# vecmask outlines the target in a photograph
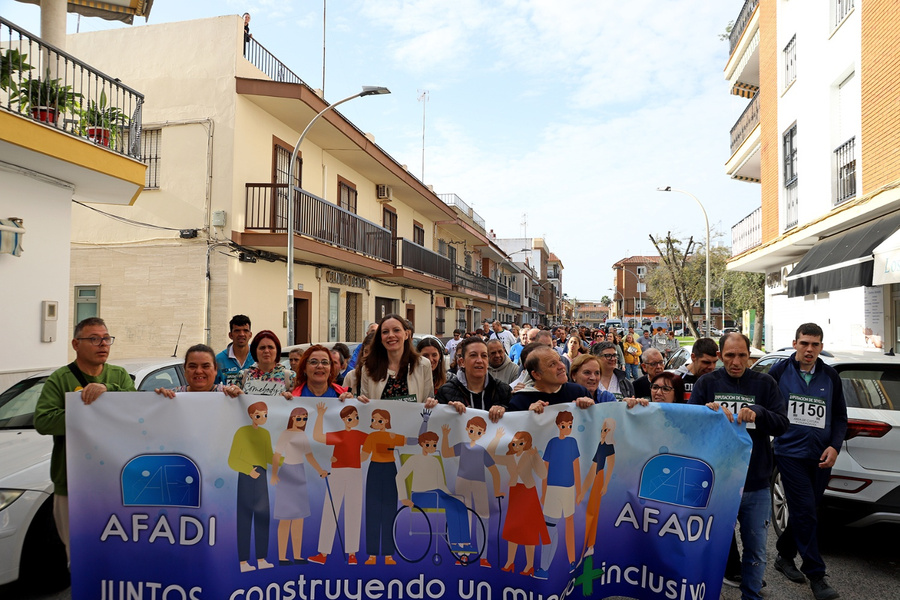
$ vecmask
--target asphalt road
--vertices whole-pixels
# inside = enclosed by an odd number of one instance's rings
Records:
[[[882,525],[860,529],[836,526],[826,523],[822,531],[820,547],[828,568],[830,584],[847,600],[891,600],[900,597],[900,525]],[[768,544],[768,564],[766,574],[767,587],[763,591],[764,596],[773,600],[813,600],[808,584],[797,584],[789,581],[774,569],[775,547],[775,533],[770,529]],[[23,581],[0,587],[0,600],[72,600],[71,589],[59,591],[41,591],[34,584],[26,585]],[[735,588],[723,587],[721,600],[740,600],[740,592]]]

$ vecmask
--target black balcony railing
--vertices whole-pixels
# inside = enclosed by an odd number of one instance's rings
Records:
[[[838,205],[856,196],[856,170],[855,147],[855,137],[853,137],[839,147],[834,151],[836,174],[836,195],[834,204]]]
[[[734,154],[744,141],[748,138],[750,134],[759,124],[759,95],[755,95],[731,129],[731,154]]]
[[[0,17],[0,108],[16,113],[72,135],[78,136],[119,153],[141,159],[141,145],[140,141],[143,95],[105,74]]]
[[[729,35],[730,47],[730,53],[734,53],[733,52],[744,31],[748,25],[754,11],[759,4],[759,0],[746,0],[737,18],[734,23],[731,31]]]
[[[304,83],[300,77],[293,72],[254,38],[244,43],[244,57],[266,75],[274,81],[278,82],[295,83],[300,84]]]
[[[466,269],[459,265],[455,265],[453,273],[452,284],[485,294],[495,294],[495,282],[491,280]]]
[[[294,187],[294,233],[331,245],[358,253],[386,262],[391,263],[392,243],[390,231],[305,191]],[[287,184],[267,184],[247,183],[246,188],[246,231],[286,232]]]
[[[521,294],[518,292],[509,289],[508,296],[508,300],[513,303],[521,304]]]
[[[450,281],[452,276],[452,265],[449,259],[423,247],[405,238],[396,238],[400,251],[395,265]]]

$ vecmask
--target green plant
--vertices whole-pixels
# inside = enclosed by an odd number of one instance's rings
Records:
[[[13,76],[16,73],[20,73],[29,71],[33,69],[32,65],[27,63],[27,54],[23,54],[15,49],[10,49],[5,53],[0,52],[0,90],[17,90],[17,86]]]
[[[30,77],[18,84],[15,94],[15,101],[27,109],[35,109],[39,107],[47,107],[54,110],[63,112],[74,111],[78,106],[82,95],[74,92],[71,86],[63,85],[60,79],[51,79],[48,70],[46,79]]]
[[[128,123],[129,119],[126,113],[114,106],[108,106],[108,99],[105,90],[101,90],[99,101],[90,100],[87,106],[78,111],[80,118],[80,129],[82,135],[91,135],[88,128],[97,128],[109,131],[109,142],[114,145],[120,128]]]

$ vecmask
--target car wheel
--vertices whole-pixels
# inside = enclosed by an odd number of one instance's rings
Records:
[[[780,537],[786,528],[788,521],[788,508],[783,484],[779,470],[775,467],[771,481],[771,488],[772,520],[776,535]]]
[[[39,509],[28,529],[23,546],[19,580],[29,582],[42,591],[60,591],[70,586],[70,580],[65,547],[58,534],[52,512],[52,495]]]

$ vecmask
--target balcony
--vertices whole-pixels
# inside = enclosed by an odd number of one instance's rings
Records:
[[[303,80],[293,72],[253,37],[249,42],[244,43],[244,57],[273,81],[298,84],[304,84]]]
[[[729,35],[730,47],[730,52],[733,53],[752,18],[754,12],[759,4],[759,0],[746,0],[735,22]]]
[[[484,231],[486,223],[483,218],[466,203],[455,194],[438,194],[438,196],[444,204],[458,209],[467,216],[479,227]]]
[[[759,97],[757,94],[749,103],[734,125],[731,130],[731,154],[735,154],[740,147],[747,139],[750,135],[759,125]]]
[[[294,233],[322,243],[353,252],[387,263],[391,263],[393,245],[390,231],[338,206],[298,188],[294,188]],[[245,230],[272,233],[285,233],[287,229],[286,214],[287,184],[246,183],[246,215]]]
[[[405,238],[396,238],[395,242],[399,249],[395,266],[415,271],[447,281],[451,281],[453,270],[453,265],[448,258],[421,246]]]
[[[521,294],[518,292],[509,289],[508,295],[508,299],[510,303],[518,304],[521,305]]]
[[[143,95],[105,74],[0,17],[0,108],[123,155],[140,160]]]
[[[737,256],[762,244],[761,217],[761,207],[755,210],[732,227],[732,256]]]
[[[455,265],[455,269],[453,273],[452,283],[456,286],[466,288],[485,295],[493,295],[495,292],[495,282],[492,280],[477,274],[459,265]]]

